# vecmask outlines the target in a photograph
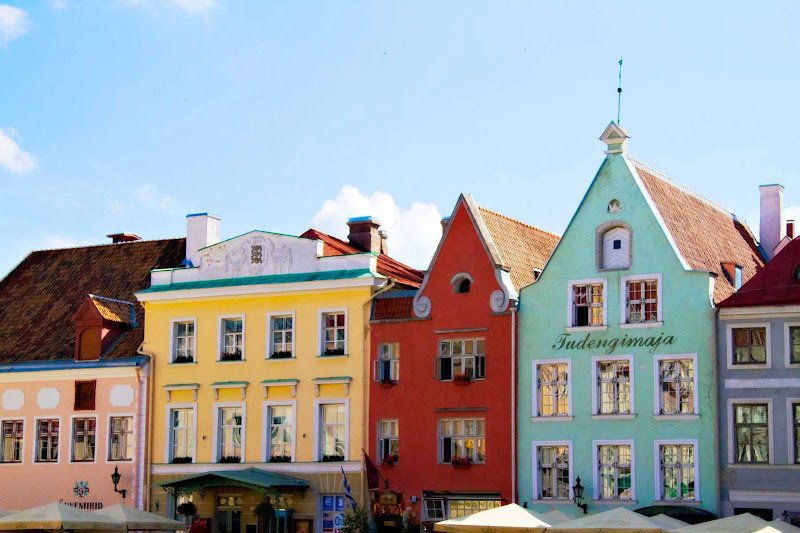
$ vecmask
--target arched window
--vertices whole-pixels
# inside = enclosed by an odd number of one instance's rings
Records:
[[[631,230],[626,223],[619,221],[606,223],[600,226],[597,231],[598,242],[597,243],[597,265],[599,270],[614,269],[626,269],[630,268],[632,255]]]
[[[453,292],[457,294],[469,293],[472,285],[473,281],[472,277],[467,273],[462,272],[457,274],[451,279],[451,283],[453,287]]]

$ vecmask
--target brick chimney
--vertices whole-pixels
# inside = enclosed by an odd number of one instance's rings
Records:
[[[117,243],[132,242],[137,241],[142,239],[139,236],[131,233],[117,233],[115,234],[108,234],[107,237],[112,239],[112,243]]]
[[[379,233],[381,240],[380,253],[385,254],[383,255],[388,255],[388,243],[387,245],[388,234],[389,233],[384,230],[380,230]]]
[[[794,225],[795,221],[793,220],[787,220],[786,223],[786,236],[787,236],[791,239],[793,239],[795,235],[795,227]]]
[[[440,222],[442,227],[442,234],[444,235],[445,232],[450,222],[450,218],[449,216],[447,217],[443,217]]]
[[[766,254],[768,259],[772,259],[775,254],[775,248],[783,238],[785,228],[783,222],[783,201],[782,194],[784,187],[779,184],[759,185],[760,197],[760,222],[759,241]]]
[[[375,253],[380,253],[382,245],[382,238],[379,230],[380,226],[380,222],[377,218],[370,216],[359,217],[351,218],[346,222],[350,229],[348,236],[348,242],[358,248]]]
[[[201,263],[200,249],[219,242],[220,226],[220,219],[217,215],[206,213],[187,214],[186,259],[186,266],[190,266],[199,267]]]

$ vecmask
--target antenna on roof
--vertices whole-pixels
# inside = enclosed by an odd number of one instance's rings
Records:
[[[619,83],[617,91],[618,93],[618,109],[617,124],[620,124],[620,119],[621,99],[622,89],[621,85],[622,81],[622,68],[623,60],[621,57],[618,63],[619,63]]]

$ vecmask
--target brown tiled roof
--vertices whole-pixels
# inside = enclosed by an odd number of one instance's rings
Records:
[[[501,256],[503,266],[508,268],[512,282],[517,290],[535,281],[538,274],[543,268],[559,241],[560,237],[556,235],[481,207],[478,207],[480,214]]]
[[[759,271],[735,293],[717,305],[721,307],[734,307],[776,305],[800,305],[800,299],[800,247],[800,238],[794,238]]]
[[[382,253],[378,255],[377,268],[378,273],[396,280],[398,284],[413,288],[418,288],[422,281],[423,277],[423,273],[400,262]],[[367,250],[355,246],[343,240],[310,228],[300,237],[316,239],[323,241],[323,255],[329,256],[363,253]]]
[[[413,317],[413,296],[408,297],[386,298],[377,298],[374,303],[373,310],[372,320],[382,320],[405,319]]]
[[[749,280],[765,264],[756,240],[748,226],[727,210],[706,199],[636,160],[629,158],[657,209],[681,255],[692,270],[707,271],[716,274],[714,298],[719,303],[735,291],[735,287],[723,271],[722,263],[731,262],[741,266],[743,281]]]
[[[75,347],[75,328],[71,320],[88,294],[98,294],[111,299],[137,302],[133,293],[150,285],[150,270],[157,268],[178,267],[185,256],[185,239],[165,239],[32,252],[0,282],[0,361],[5,363],[38,360],[73,359]],[[144,338],[144,308],[138,302],[135,306],[137,327],[125,333],[102,358],[131,358]]]
[[[95,307],[104,319],[109,321],[121,323],[129,325],[134,325],[134,308],[135,304],[129,302],[102,297],[101,296],[91,295],[90,298]]]

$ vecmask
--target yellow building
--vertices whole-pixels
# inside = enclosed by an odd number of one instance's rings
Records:
[[[178,504],[191,499],[203,519],[210,520],[210,533],[257,532],[256,505],[268,500],[274,508],[272,527],[304,533],[335,533],[343,516],[345,496],[343,473],[358,504],[368,501],[362,465],[362,448],[366,448],[368,390],[370,375],[367,331],[371,298],[379,291],[418,285],[422,274],[385,256],[386,241],[377,221],[368,217],[350,220],[349,243],[312,230],[299,237],[255,231],[219,243],[219,217],[200,213],[187,218],[187,267],[152,271],[150,287],[137,294],[147,315],[143,352],[153,359],[153,391],[149,446],[150,470],[150,510],[173,515]]]

